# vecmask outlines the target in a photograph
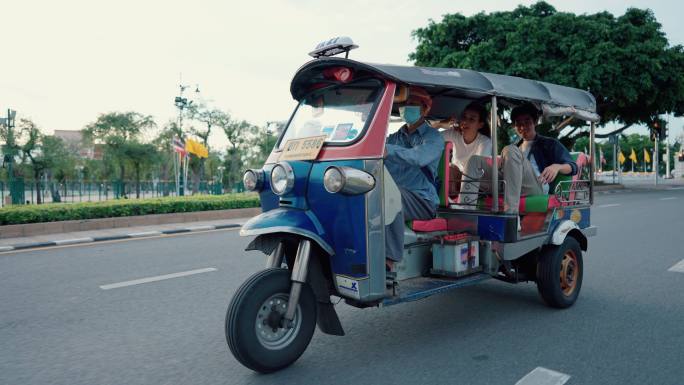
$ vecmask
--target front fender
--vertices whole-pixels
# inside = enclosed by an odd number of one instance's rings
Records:
[[[273,233],[289,233],[294,234],[308,238],[315,242],[326,252],[330,255],[334,255],[334,251],[330,244],[328,237],[318,219],[312,211],[306,210],[287,208],[278,208],[261,214],[251,219],[243,225],[240,231],[240,236],[256,236]]]

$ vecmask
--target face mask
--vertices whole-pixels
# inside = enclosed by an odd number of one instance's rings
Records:
[[[417,122],[421,117],[421,106],[412,106],[410,105],[408,106],[399,107],[400,116],[407,124],[411,125]]]

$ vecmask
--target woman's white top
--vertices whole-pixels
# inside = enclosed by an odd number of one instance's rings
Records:
[[[471,143],[466,144],[461,133],[453,129],[449,129],[441,132],[442,136],[445,141],[450,141],[454,144],[451,163],[457,165],[461,171],[465,171],[466,164],[469,158],[473,155],[491,156],[492,144],[490,137],[478,133],[475,139]]]

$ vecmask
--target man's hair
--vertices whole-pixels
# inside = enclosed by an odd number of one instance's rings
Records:
[[[511,112],[511,121],[514,122],[519,116],[524,115],[529,115],[532,119],[536,121],[539,117],[540,114],[537,108],[530,104],[524,104],[514,108]]]

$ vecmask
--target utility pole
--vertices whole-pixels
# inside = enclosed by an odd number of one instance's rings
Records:
[[[184,174],[183,170],[183,166],[187,167],[187,162],[183,162],[182,154],[178,153],[178,155],[174,154],[174,162],[176,174],[176,195],[180,196],[184,195],[185,186],[187,182],[185,177],[180,176]],[[174,97],[174,105],[179,109],[178,124],[179,131],[182,133],[183,116],[183,111],[191,105],[192,101],[188,102],[187,98],[183,98],[183,92],[190,86],[182,84],[182,75],[181,73],[179,87],[180,91],[179,96]],[[178,138],[182,140],[184,138]]]
[[[13,169],[14,157],[16,154],[16,148],[13,129],[15,126],[16,111],[8,108],[7,111],[7,117],[4,119],[0,119],[3,122],[7,129],[7,137],[3,152],[4,159],[4,163],[7,164],[8,176],[8,181],[12,203],[17,204],[23,203],[23,196],[17,196],[16,192],[16,188],[14,180]]]

